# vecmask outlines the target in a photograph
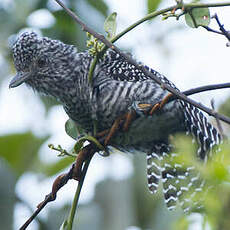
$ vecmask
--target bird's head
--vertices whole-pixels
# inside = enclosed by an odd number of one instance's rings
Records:
[[[38,36],[35,32],[26,32],[21,34],[13,46],[12,49],[14,64],[17,72],[15,77],[11,81],[9,87],[11,88],[19,86],[23,83],[27,84],[36,90],[43,93],[53,95],[52,91],[60,91],[60,87],[64,87],[65,82],[67,81],[70,76],[71,69],[75,66],[73,61],[76,56],[77,52],[76,48],[71,45],[67,45],[57,40],[53,40],[46,37],[42,37]]]

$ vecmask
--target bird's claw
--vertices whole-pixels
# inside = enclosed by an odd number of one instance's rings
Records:
[[[125,132],[129,129],[131,122],[135,119],[136,115],[136,111],[132,110],[126,113],[126,114],[119,117],[115,120],[111,128],[98,133],[96,136],[97,137],[105,137],[104,144],[104,146],[107,146],[111,140],[118,130],[119,129],[123,129],[121,130]],[[168,101],[172,94],[171,93],[166,96],[166,98],[165,96],[161,102],[157,103],[153,106],[150,104],[138,104],[138,107],[142,110],[148,115],[153,115],[153,113],[157,110],[162,108]]]
[[[116,133],[119,130],[117,129],[122,129],[122,131],[126,132],[128,130],[131,123],[136,116],[136,112],[132,110],[132,111],[127,112],[126,114],[119,117],[115,120],[111,128],[98,133],[96,135],[97,139],[99,137],[105,137],[104,144],[104,146],[107,146],[112,138]]]

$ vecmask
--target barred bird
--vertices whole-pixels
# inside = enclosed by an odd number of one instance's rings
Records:
[[[162,181],[165,201],[168,208],[173,210],[178,202],[185,212],[191,209],[192,197],[201,191],[204,186],[204,182],[195,170],[193,166],[185,168],[180,164],[174,162],[175,154],[169,142],[169,137],[177,133],[187,133],[194,137],[199,145],[198,156],[201,160],[205,160],[214,145],[220,144],[220,136],[216,129],[209,123],[203,113],[195,107],[178,99],[165,104],[162,108],[148,113],[149,105],[156,106],[170,93],[148,76],[128,62],[116,52],[108,50],[105,56],[100,59],[95,69],[92,84],[88,80],[88,71],[93,58],[88,51],[79,53],[74,46],[65,44],[60,41],[40,36],[33,32],[25,32],[19,36],[12,48],[14,63],[17,73],[10,83],[10,88],[16,87],[24,83],[40,93],[54,97],[62,103],[68,116],[87,132],[92,132],[95,119],[98,125],[98,132],[111,128],[118,117],[132,113],[136,116],[132,121],[126,131],[118,129],[108,144],[123,151],[141,150],[147,154],[147,176],[149,191],[154,194],[157,190],[159,182]],[[156,71],[147,67],[145,68],[165,83],[178,90],[173,83]]]

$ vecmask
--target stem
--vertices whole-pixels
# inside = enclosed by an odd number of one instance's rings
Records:
[[[136,27],[144,22],[154,18],[155,17],[165,13],[169,11],[171,11],[176,8],[176,9],[181,8],[177,5],[174,6],[173,6],[157,11],[155,11],[147,15],[141,19],[134,23],[118,34],[113,38],[111,40],[112,44],[113,43],[119,39],[127,33],[132,30]]]
[[[90,84],[92,85],[93,77],[94,70],[96,66],[98,59],[98,58],[99,57],[95,56],[90,65],[90,68],[88,74],[88,79]]]
[[[84,181],[88,168],[89,164],[90,164],[91,158],[87,159],[89,160],[86,160],[82,171],[82,175],[77,187],[74,198],[71,208],[71,209],[67,222],[67,230],[72,230],[73,222],[76,211],[76,210],[78,203],[81,191]]]
[[[92,156],[86,160],[85,161],[82,172],[81,173],[81,178],[78,184],[77,189],[75,193],[74,199],[72,204],[71,209],[68,220],[67,221],[67,230],[72,230],[72,227],[76,211],[76,210],[78,203],[81,191],[84,181],[89,165],[92,158]],[[94,128],[93,133],[94,131],[94,136],[96,135],[97,131],[97,125],[96,120],[93,124]]]
[[[141,19],[131,25],[111,39],[112,44],[113,43],[119,39],[127,33],[136,27],[144,22],[149,20],[155,17],[165,13],[169,11],[175,10],[179,9],[183,7],[186,9],[187,8],[200,8],[213,7],[217,7],[230,6],[230,3],[226,3],[228,2],[224,3],[206,3],[208,4],[197,3],[183,4],[185,5],[180,4],[169,7],[158,11],[153,12],[147,15]]]

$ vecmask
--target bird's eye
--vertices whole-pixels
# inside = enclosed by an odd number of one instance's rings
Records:
[[[38,68],[39,66],[41,68],[42,66],[43,68],[46,63],[45,59],[38,59],[37,64],[38,64]]]

